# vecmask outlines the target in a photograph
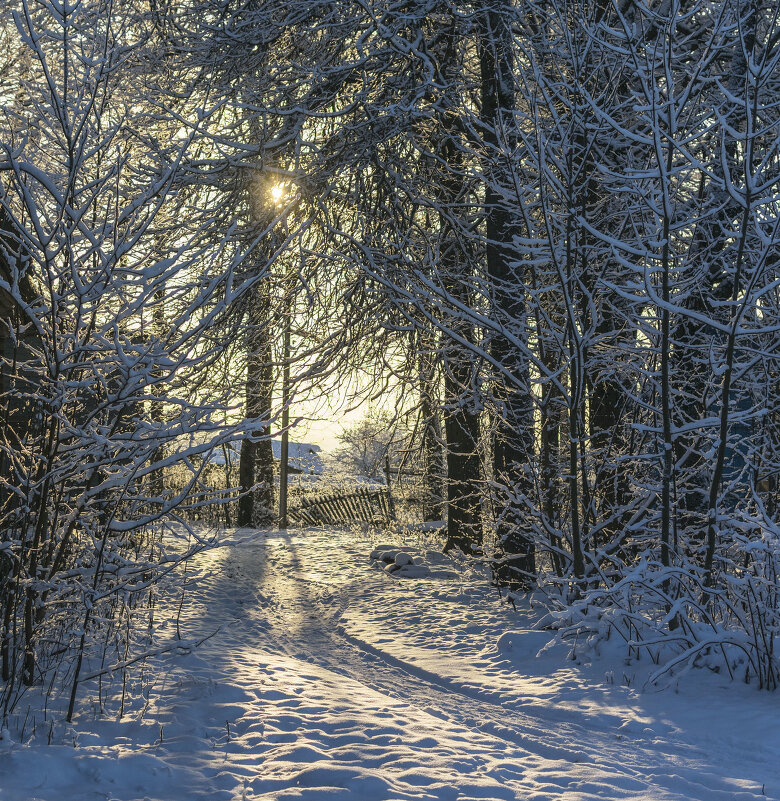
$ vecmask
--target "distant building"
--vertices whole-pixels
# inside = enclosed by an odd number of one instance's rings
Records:
[[[288,469],[290,473],[317,476],[321,476],[324,472],[324,462],[322,458],[320,446],[313,444],[289,442],[288,455]],[[272,440],[273,455],[275,460],[281,460],[281,440]]]
[[[307,476],[322,476],[324,472],[324,461],[321,454],[320,445],[290,441],[288,449],[288,469],[290,473]],[[225,465],[225,451],[231,465],[238,464],[240,457],[240,442],[235,442],[227,446],[224,452],[221,448],[215,449],[209,460],[212,464]],[[273,458],[278,462],[281,458],[281,440],[272,440]]]

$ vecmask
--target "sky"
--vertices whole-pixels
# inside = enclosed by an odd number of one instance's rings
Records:
[[[400,396],[397,385],[390,384],[378,398],[375,393],[375,378],[353,376],[341,388],[342,392],[332,392],[313,399],[293,399],[290,411],[290,421],[300,419],[291,432],[290,440],[319,445],[325,453],[331,453],[340,446],[338,436],[345,429],[357,423],[371,411],[376,412],[386,410],[393,416]]]
[[[365,416],[369,408],[367,400],[356,408],[349,408],[346,398],[323,398],[316,401],[303,401],[293,402],[289,419],[303,418],[291,431],[290,440],[319,445],[325,453],[333,453],[339,446],[338,436],[346,428],[356,423]]]

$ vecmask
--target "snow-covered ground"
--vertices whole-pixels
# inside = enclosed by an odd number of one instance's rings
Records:
[[[222,628],[191,655],[157,658],[148,665],[146,694],[121,721],[98,715],[94,687],[84,686],[79,715],[72,727],[38,725],[34,737],[27,731],[22,745],[12,732],[0,741],[0,801],[227,801],[271,799],[458,799],[694,801],[780,799],[780,695],[761,692],[705,671],[695,671],[662,692],[640,690],[651,665],[616,663],[617,649],[566,659],[571,646],[555,645],[537,656],[553,634],[532,629],[536,613],[507,606],[478,572],[421,548],[395,559],[404,568],[387,570],[373,544],[359,536],[330,530],[248,535],[242,543],[201,556],[201,575],[191,582],[182,616],[182,634],[196,638]]]

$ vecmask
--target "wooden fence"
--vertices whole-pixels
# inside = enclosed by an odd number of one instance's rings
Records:
[[[393,500],[386,486],[360,487],[333,493],[306,497],[289,509],[288,514],[291,523],[318,526],[325,525],[346,524],[356,522],[378,525],[382,525],[395,520],[396,516]]]
[[[391,493],[385,485],[367,485],[343,484],[319,491],[318,482],[308,482],[300,484],[291,483],[287,519],[292,526],[315,526],[360,523],[381,526],[401,519],[405,522],[421,522],[420,487],[401,484],[394,486]],[[190,502],[179,510],[189,520],[217,527],[232,527],[236,525],[237,507],[237,491],[229,492],[230,500],[225,500],[224,486],[238,484],[237,469],[231,468],[229,475],[223,466],[207,465],[202,474],[200,490],[204,498],[216,491],[224,496],[221,503]],[[189,471],[178,469],[167,471],[164,478],[166,491],[170,494],[181,492],[190,477]],[[278,498],[278,485],[273,491]]]

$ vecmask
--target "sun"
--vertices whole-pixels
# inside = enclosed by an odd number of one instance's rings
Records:
[[[278,203],[282,200],[285,190],[284,184],[281,183],[277,183],[272,186],[270,191],[272,199],[274,203]]]

